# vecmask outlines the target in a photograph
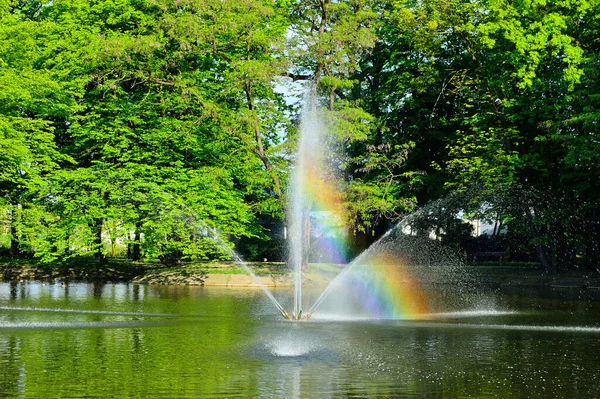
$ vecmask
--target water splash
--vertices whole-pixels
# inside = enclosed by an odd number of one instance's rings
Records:
[[[311,236],[316,234],[320,236],[328,253],[327,258],[334,263],[342,263],[345,244],[343,228],[346,224],[344,219],[343,200],[339,186],[338,171],[331,161],[336,156],[332,149],[324,125],[319,117],[318,111],[311,104],[310,98],[306,98],[303,110],[297,149],[291,181],[290,198],[288,217],[290,221],[289,260],[293,268],[294,284],[294,303],[293,314],[296,319],[301,318],[303,304],[302,291],[302,269],[309,261],[308,249]]]
[[[323,302],[328,296],[333,289],[339,286],[341,281],[349,274],[354,266],[361,263],[368,255],[371,251],[375,251],[384,242],[386,238],[392,234],[393,228],[387,232],[377,241],[373,244],[367,250],[363,252],[356,258],[351,262],[330,282],[311,307],[309,311],[309,315],[313,313],[320,307]]]
[[[319,236],[323,248],[328,253],[324,255],[330,263],[346,264],[345,256],[348,236],[346,214],[339,176],[341,172],[340,155],[334,150],[336,144],[319,117],[319,112],[311,106],[312,102],[307,99],[303,110],[297,151],[291,181],[290,200],[288,216],[291,228],[290,241],[290,263],[293,269],[294,291],[292,319],[302,319],[303,304],[302,291],[302,269],[310,261],[307,249],[311,236]],[[418,279],[407,266],[426,264],[431,267],[433,257],[443,258],[446,273],[448,269],[449,257],[439,248],[424,253],[421,247],[428,247],[428,243],[420,243],[413,248],[406,248],[407,239],[397,242],[402,235],[403,223],[390,230],[343,269],[317,298],[303,318],[308,319],[326,300],[334,290],[337,298],[342,293],[352,292],[362,307],[361,311],[373,318],[415,318],[428,312],[427,298],[420,286]],[[406,251],[413,251],[413,259],[406,259]]]
[[[248,265],[232,247],[219,233],[216,229],[210,226],[204,221],[197,216],[193,210],[183,203],[180,205],[187,213],[186,217],[188,222],[192,225],[198,236],[206,237],[212,240],[217,246],[222,251],[227,255],[251,277],[256,285],[263,291],[268,298],[286,320],[291,318],[283,307],[256,275]],[[175,197],[167,193],[163,193],[173,198]]]
[[[301,339],[277,338],[267,344],[267,348],[272,355],[280,357],[297,357],[304,356],[318,349],[318,347],[315,343]]]
[[[218,233],[214,232],[213,234],[209,233],[208,236],[213,239],[222,250],[229,254],[232,259],[241,267],[245,270],[248,275],[250,275],[253,280],[261,289],[265,293],[269,299],[275,306],[285,319],[290,319],[290,317],[283,307],[272,294],[265,286],[247,264],[231,246],[226,242],[223,239]],[[209,228],[207,231],[211,231]]]

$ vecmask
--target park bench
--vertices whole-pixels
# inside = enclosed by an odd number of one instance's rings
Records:
[[[503,260],[505,252],[503,251],[493,251],[489,252],[479,252],[473,253],[472,258],[473,262],[480,261],[493,261],[497,260],[499,263]]]

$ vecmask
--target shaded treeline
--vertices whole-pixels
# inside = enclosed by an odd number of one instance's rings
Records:
[[[383,226],[422,205],[452,193],[468,192],[458,210],[497,223],[497,244],[538,258],[548,271],[599,264],[600,186],[599,97],[600,1],[450,1],[208,0],[27,1],[0,0],[0,231],[2,250],[13,256],[38,256],[43,262],[83,255],[144,257],[166,260],[225,257],[207,236],[206,230],[228,237],[229,241],[266,239],[265,220],[284,225],[288,174],[294,151],[299,105],[289,100],[297,88],[311,91],[336,142],[331,155],[337,174],[343,175],[347,224],[360,235],[376,236]],[[463,245],[464,224],[452,215],[432,218],[422,230],[433,230],[442,240]],[[508,228],[508,236],[500,237],[500,227]],[[259,256],[256,243],[248,256]]]

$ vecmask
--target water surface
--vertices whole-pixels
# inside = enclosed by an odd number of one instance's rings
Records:
[[[543,290],[535,293],[486,294],[485,300],[460,307],[460,301],[451,301],[453,306],[425,320],[369,320],[318,314],[309,323],[285,322],[259,289],[71,283],[66,285],[29,283],[0,283],[0,396],[37,398],[96,397],[235,398],[384,398],[407,397],[600,397],[597,379],[600,374],[600,304],[594,296],[585,293]],[[285,306],[291,306],[291,291],[275,289],[274,294]]]

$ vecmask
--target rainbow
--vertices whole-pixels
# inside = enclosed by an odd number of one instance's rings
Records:
[[[356,305],[361,308],[359,311],[371,318],[382,319],[418,319],[423,318],[429,313],[429,309],[427,297],[417,280],[412,277],[408,268],[404,266],[398,257],[390,254],[374,254],[366,260],[357,265],[353,265],[343,278],[343,283],[346,289],[350,291]]]
[[[343,277],[343,286],[352,292],[352,301],[355,307],[361,308],[360,312],[370,318],[411,319],[423,318],[428,312],[427,298],[416,279],[411,274],[405,262],[396,254],[390,252],[384,253],[380,250],[375,250],[373,254],[367,254],[360,259],[360,264],[353,265]],[[345,263],[347,243],[343,228],[346,224],[345,211],[342,198],[334,183],[323,178],[313,166],[304,177],[309,180],[304,186],[308,188],[305,193],[312,206],[313,231],[320,235],[321,250],[326,254],[329,261],[335,263]],[[315,161],[312,165],[319,164]]]
[[[344,228],[347,224],[344,205],[344,199],[338,186],[337,180],[331,173],[327,172],[327,168],[321,158],[313,154],[306,158],[300,179],[300,185],[303,189],[302,198],[304,208],[311,210],[312,231],[320,237],[322,246],[329,262],[346,263],[346,249],[347,243]]]
[[[301,203],[302,212],[311,212],[312,234],[319,236],[320,245],[328,263],[347,263],[347,232],[345,228],[348,224],[346,205],[342,193],[340,181],[325,159],[324,152],[327,146],[322,140],[322,136],[315,136],[315,132],[320,128],[313,119],[302,130],[309,134],[300,142],[296,178],[293,183]],[[350,293],[353,303],[358,305],[368,317],[379,318],[394,318],[413,319],[427,313],[427,299],[416,280],[411,277],[408,268],[403,267],[401,258],[391,253],[376,252],[361,257],[360,264],[352,265],[342,276],[344,295]],[[319,307],[321,296],[315,305]]]

